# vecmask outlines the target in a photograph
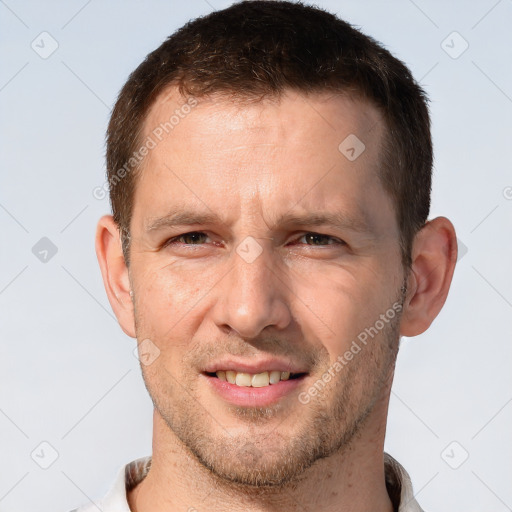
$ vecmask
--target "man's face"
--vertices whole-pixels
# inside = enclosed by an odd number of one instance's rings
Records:
[[[254,485],[278,485],[295,478],[319,459],[340,451],[372,422],[377,404],[386,403],[398,344],[399,315],[404,277],[399,248],[399,234],[392,203],[378,179],[380,144],[385,126],[376,109],[360,101],[324,95],[304,96],[289,92],[279,100],[237,105],[225,99],[201,100],[148,154],[136,189],[131,227],[130,280],[133,288],[137,339],[159,357],[141,369],[161,423],[187,447],[205,467],[227,480]],[[145,122],[146,136],[171,117],[184,101],[175,93],[159,98]],[[269,377],[276,381],[281,371],[293,372],[289,379],[267,384]],[[235,383],[223,380],[225,371],[236,372],[227,374]]]

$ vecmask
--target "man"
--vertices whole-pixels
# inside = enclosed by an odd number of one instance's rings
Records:
[[[154,404],[153,455],[126,465],[103,502],[79,510],[150,512],[159,511],[284,511],[299,510],[401,512],[419,511],[408,475],[398,462],[383,452],[388,404],[400,336],[415,336],[425,331],[443,307],[451,282],[457,254],[454,226],[444,217],[429,220],[432,150],[426,97],[405,66],[377,43],[325,11],[293,2],[249,1],[189,22],[146,58],[127,81],[114,108],[108,130],[107,163],[113,216],[104,216],[98,224],[96,248],[108,297],[124,333],[137,338],[144,381]]]

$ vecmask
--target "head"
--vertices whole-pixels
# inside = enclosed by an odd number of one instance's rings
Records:
[[[439,312],[447,295],[456,257],[455,235],[449,220],[440,218],[427,222],[430,202],[432,148],[426,96],[405,66],[376,42],[329,13],[299,3],[256,1],[239,3],[188,23],[148,56],[124,85],[112,114],[107,137],[107,165],[113,216],[104,217],[98,226],[97,249],[109,299],[125,333],[138,338],[142,350],[150,349],[150,364],[140,365],[161,425],[215,475],[241,484],[277,486],[297,478],[316,462],[347,449],[367,428],[382,429],[400,336],[423,333]],[[262,374],[285,365],[296,377],[279,398],[249,402],[224,395],[214,374],[233,366]]]

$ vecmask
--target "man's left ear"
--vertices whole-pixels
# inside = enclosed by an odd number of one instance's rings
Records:
[[[446,300],[451,283],[457,258],[457,241],[454,227],[446,217],[437,217],[427,223],[417,234],[414,241],[412,251],[412,267],[408,279],[408,292],[405,300],[401,324],[400,334],[408,337],[418,335],[427,330],[442,308]]]

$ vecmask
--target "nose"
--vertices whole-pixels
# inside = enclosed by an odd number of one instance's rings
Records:
[[[255,338],[267,327],[281,330],[287,327],[291,321],[292,316],[288,304],[289,289],[285,283],[286,276],[281,276],[271,249],[265,244],[254,239],[248,245],[240,244],[238,251],[233,251],[229,263],[233,266],[219,284],[217,291],[217,300],[213,308],[213,320],[219,328],[233,330],[240,336],[244,338]],[[249,250],[244,253],[244,248]]]

